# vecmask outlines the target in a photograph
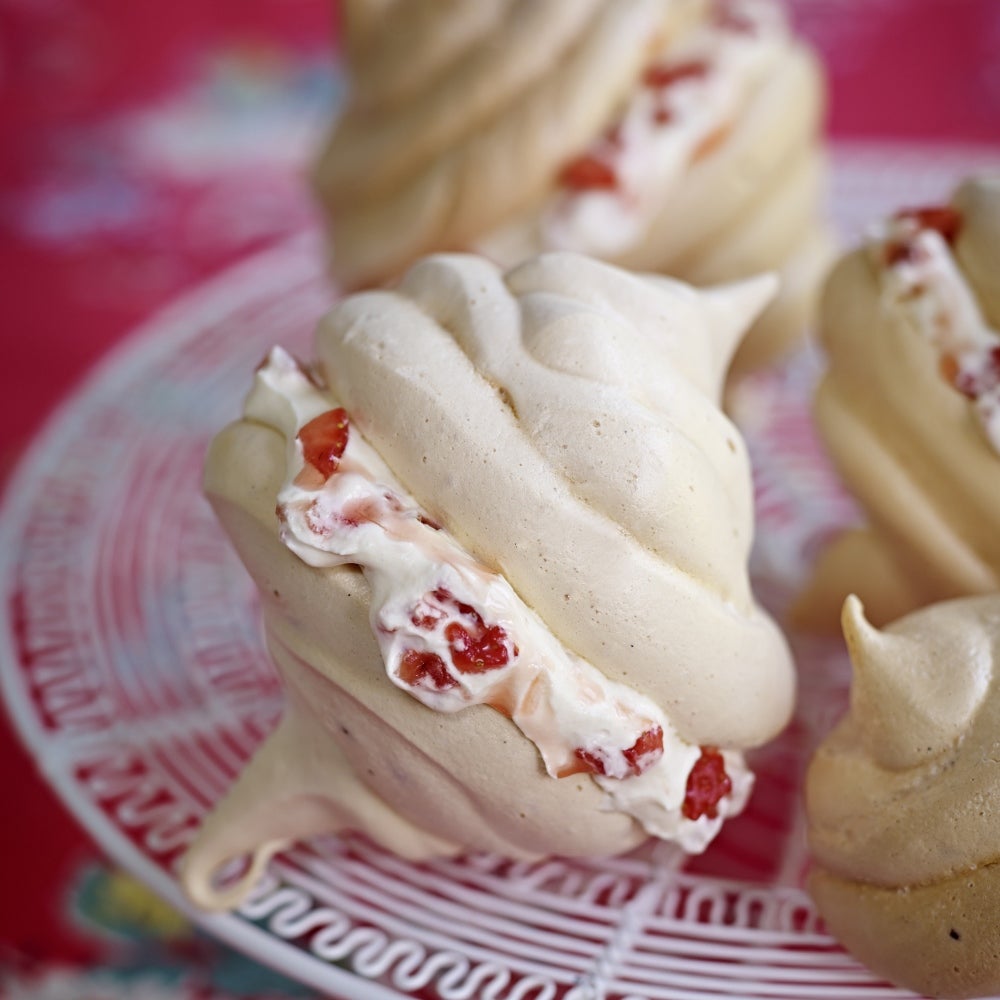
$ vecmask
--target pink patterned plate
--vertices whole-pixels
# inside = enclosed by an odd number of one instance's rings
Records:
[[[64,802],[110,855],[188,913],[173,872],[204,813],[216,802],[280,714],[282,695],[259,636],[253,587],[215,524],[198,486],[203,455],[212,433],[237,414],[254,366],[275,341],[308,356],[311,328],[333,296],[323,280],[321,246],[310,234],[245,263],[159,314],[112,356],[50,422],[12,482],[0,526],[0,578],[4,589],[0,666],[7,702],[23,738]],[[332,995],[367,1000],[413,996],[459,1000],[763,998],[882,998],[906,996],[859,967],[826,935],[801,885],[806,862],[798,789],[808,752],[843,707],[849,670],[838,643],[796,642],[802,677],[800,711],[785,736],[754,759],[759,787],[746,814],[731,823],[707,855],[680,868],[653,851],[589,862],[514,863],[488,855],[418,865],[404,862],[357,838],[312,840],[276,858],[247,904],[230,916],[191,915],[209,931],[271,966]],[[823,460],[805,414],[818,362],[806,351],[785,368],[747,383],[735,402],[756,463],[759,532],[753,567],[759,594],[779,614],[820,538],[853,515]],[[940,198],[961,173],[991,160],[988,151],[920,151],[865,147],[839,150],[835,167],[835,214],[847,232],[902,201]]]

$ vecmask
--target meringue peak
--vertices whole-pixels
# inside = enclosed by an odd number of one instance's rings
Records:
[[[736,350],[745,337],[748,329],[774,299],[779,289],[779,279],[775,273],[765,273],[742,280],[702,290],[702,298],[711,329],[716,352],[723,362],[723,368],[727,369]]]
[[[880,631],[867,621],[861,601],[852,594],[845,602],[842,615],[843,630],[854,669],[850,708],[865,749],[878,764],[889,770],[902,770],[934,760],[957,745],[988,690],[992,669],[991,645],[984,631],[958,616],[935,616],[932,629],[922,615],[909,616]]]

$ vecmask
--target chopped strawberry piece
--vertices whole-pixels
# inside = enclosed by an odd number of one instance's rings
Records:
[[[302,445],[304,462],[316,469],[326,480],[337,471],[348,441],[349,433],[349,418],[344,408],[336,408],[323,413],[304,425],[298,432],[298,438]]]
[[[664,89],[684,80],[703,78],[709,72],[709,64],[703,60],[694,60],[686,62],[671,64],[654,64],[647,68],[643,76],[643,83],[648,87],[655,89]]]
[[[422,601],[413,609],[410,619],[413,625],[418,628],[429,631],[433,630],[446,616],[444,611]]]
[[[663,753],[663,732],[661,726],[656,726],[641,734],[633,745],[623,751],[623,755],[631,770],[634,775],[640,775],[660,758]]]
[[[884,250],[884,261],[886,266],[892,267],[904,262],[913,263],[920,257],[919,249],[915,243],[908,241],[893,241],[886,244]]]
[[[445,635],[448,641],[453,665],[462,673],[481,673],[506,666],[510,662],[511,652],[508,644],[506,631],[500,625],[491,625],[470,631],[458,622],[450,622],[445,629]]]
[[[595,774],[604,776],[608,775],[610,766],[612,775],[619,778],[626,778],[631,775],[638,776],[659,760],[663,752],[663,733],[661,727],[656,726],[640,734],[632,746],[620,751],[625,766],[614,766],[615,762],[604,748],[599,747],[592,749],[576,748],[573,755],[584,765],[583,769]],[[577,773],[581,768],[577,768],[564,773]]]
[[[976,400],[1000,386],[1000,346],[996,346],[986,353],[980,366],[972,370],[959,370],[955,364],[956,370],[951,380],[956,389],[971,400]]]
[[[725,770],[724,758],[716,747],[702,747],[700,757],[695,763],[687,779],[685,798],[682,807],[683,816],[691,820],[696,820],[702,816],[714,818],[718,815],[718,802],[732,791],[732,782]]]
[[[450,675],[441,657],[431,652],[408,649],[403,653],[397,675],[402,681],[412,687],[418,686],[440,691],[446,690],[457,686],[457,680]]]
[[[990,351],[988,357],[988,367],[992,377],[996,383],[1000,382],[1000,345],[996,345]]]
[[[615,189],[618,185],[618,179],[614,170],[610,165],[590,154],[584,154],[566,164],[559,173],[558,182],[561,186],[574,190],[604,189],[608,190]]]
[[[607,775],[604,757],[596,753],[580,748],[575,748],[574,754],[586,767],[586,769],[592,773],[600,775]]]
[[[444,605],[453,607],[462,615],[470,619],[477,628],[483,627],[484,623],[481,616],[472,605],[458,601],[452,593],[446,588],[441,587],[434,590],[431,596]]]
[[[979,388],[978,381],[968,373],[956,373],[951,381],[954,388],[967,398],[974,401],[981,395]]]
[[[674,114],[669,108],[663,107],[658,107],[654,113],[653,117],[655,124],[663,126],[669,124],[674,120]]]
[[[412,609],[410,620],[415,627],[429,631],[436,629],[443,621],[448,620],[443,632],[448,643],[453,668],[463,673],[482,673],[506,666],[518,653],[517,647],[511,641],[505,629],[498,624],[487,625],[475,607],[460,600],[446,587],[438,587],[423,597]]]
[[[954,243],[961,229],[963,221],[961,214],[950,206],[928,206],[902,210],[897,215],[897,219],[907,219],[915,221],[921,229],[936,230],[950,245]]]

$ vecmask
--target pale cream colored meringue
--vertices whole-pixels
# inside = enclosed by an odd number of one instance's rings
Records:
[[[428,250],[477,249],[506,267],[552,248],[584,252],[630,268],[667,273],[704,286],[772,270],[781,272],[781,291],[737,356],[741,369],[767,361],[800,335],[811,319],[815,292],[832,254],[831,239],[821,217],[825,170],[818,138],[823,107],[822,74],[810,53],[793,39],[776,0],[546,0],[358,1],[345,13],[350,93],[314,174],[317,193],[331,220],[333,274],[349,288],[387,281]],[[567,184],[567,169],[582,157],[595,158],[611,168],[617,180],[611,189]],[[650,85],[650,71],[661,73],[661,84]],[[668,85],[662,73],[682,70]]]
[[[744,442],[717,405],[727,365],[741,335],[775,290],[769,277],[702,292],[666,278],[634,275],[574,254],[545,254],[504,275],[485,259],[459,255],[431,257],[418,263],[395,290],[352,295],[334,309],[317,331],[317,357],[331,407],[339,405],[386,466],[385,489],[418,509],[487,573],[500,574],[557,644],[654,707],[681,745],[720,748],[738,770],[740,750],[764,743],[783,727],[791,712],[795,679],[785,639],[752,599],[746,569],[753,528],[751,480]],[[647,809],[630,801],[632,776],[616,783],[584,773],[555,779],[546,773],[537,749],[505,715],[479,704],[441,715],[390,681],[368,615],[377,610],[368,574],[351,565],[310,566],[281,541],[275,507],[295,470],[294,428],[316,414],[312,402],[297,415],[259,377],[244,418],[216,436],[206,464],[205,491],[260,591],[269,647],[290,695],[284,719],[204,826],[184,862],[183,881],[193,899],[207,907],[233,906],[269,855],[298,836],[353,829],[410,858],[477,849],[517,856],[612,854],[632,848],[648,836]],[[228,892],[212,884],[221,863],[246,853],[255,860],[247,876]],[[733,790],[735,810],[749,789]]]
[[[809,887],[831,931],[874,971],[923,995],[957,997],[993,995],[1000,990],[1000,680],[1000,595],[956,599],[915,612],[880,631],[866,621],[861,603],[852,596],[844,606],[843,629],[855,671],[849,712],[814,755],[807,777],[806,798],[810,845],[816,861]]]
[[[984,383],[984,364],[1000,369],[1000,174],[970,179],[960,187],[952,202],[959,228],[952,247],[944,237],[903,217],[873,233],[868,245],[840,262],[827,286],[822,304],[821,333],[830,364],[816,398],[815,413],[823,438],[847,486],[865,508],[869,524],[840,536],[821,556],[814,577],[793,612],[798,623],[810,627],[830,627],[847,592],[858,592],[872,621],[880,624],[933,601],[1000,590],[1000,388],[973,400],[957,388],[955,370],[964,365]]]

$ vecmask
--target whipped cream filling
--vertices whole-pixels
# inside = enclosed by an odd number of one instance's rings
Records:
[[[568,164],[537,223],[521,221],[496,231],[478,244],[484,254],[515,260],[542,249],[569,249],[607,257],[625,252],[639,242],[667,193],[692,162],[709,153],[735,123],[747,92],[764,79],[790,43],[790,33],[782,10],[770,0],[731,0],[678,44],[672,43],[652,61],[614,126],[577,160]]]
[[[589,773],[605,793],[605,808],[631,815],[653,836],[674,841],[690,854],[704,850],[726,819],[742,811],[754,782],[740,752],[694,745],[682,740],[660,707],[628,686],[609,681],[596,667],[567,650],[502,577],[478,562],[424,512],[332,399],[326,387],[281,348],[275,348],[257,373],[245,407],[245,416],[282,432],[287,442],[287,475],[277,505],[282,541],[303,561],[318,568],[358,565],[371,587],[371,624],[390,680],[431,709],[451,713],[472,705],[488,705],[508,716],[537,747],[549,776]]]
[[[946,220],[949,226],[960,226],[960,220],[946,208],[899,214],[872,231],[868,249],[882,281],[882,293],[887,306],[904,314],[907,321],[938,353],[942,375],[969,400],[990,445],[1000,455],[1000,332],[988,326],[973,292],[957,264],[949,246],[949,233],[934,228],[934,218]]]

